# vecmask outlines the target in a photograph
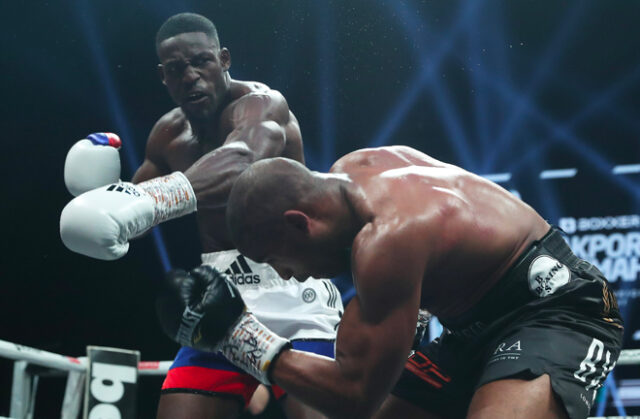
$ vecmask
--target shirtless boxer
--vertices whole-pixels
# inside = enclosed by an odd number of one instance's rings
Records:
[[[258,264],[242,256],[234,249],[226,230],[225,213],[227,196],[236,177],[253,162],[267,157],[282,156],[304,163],[301,135],[297,120],[281,94],[260,83],[233,80],[228,73],[231,62],[229,50],[220,47],[215,25],[200,15],[185,13],[170,17],[157,32],[156,51],[161,63],[158,67],[161,79],[178,107],[164,115],[153,128],[148,138],[145,160],[131,180],[138,186],[123,183],[93,190],[77,198],[65,208],[61,222],[62,239],[71,249],[93,257],[112,259],[122,256],[128,250],[128,241],[159,222],[174,217],[172,206],[140,210],[142,195],[155,193],[167,183],[176,182],[174,190],[162,191],[152,199],[156,202],[182,199],[192,202],[188,208],[178,210],[177,214],[194,211],[193,194],[197,199],[197,217],[204,264],[212,265],[232,278],[250,309],[257,317],[294,341],[294,347],[332,357],[337,324],[343,308],[337,288],[327,279],[307,284],[283,281],[268,265]],[[158,418],[225,418],[237,416],[258,385],[257,381],[216,354],[182,347],[164,382],[158,410]],[[87,223],[100,224],[93,209],[109,211],[109,207],[115,211],[106,218],[116,219],[118,232],[111,237],[114,245],[106,246],[102,236],[95,239],[92,247],[87,242]],[[289,417],[313,417],[319,414],[288,397],[281,399]],[[275,396],[281,398],[283,391],[274,387]],[[156,178],[173,173],[159,182]],[[149,217],[139,215],[145,211]]]
[[[312,172],[293,160],[278,158],[255,163],[238,178],[228,200],[227,217],[233,241],[244,255],[271,265],[283,278],[333,275],[350,269],[358,295],[347,306],[338,332],[335,360],[299,352],[240,308],[243,302],[229,283],[214,270],[193,271],[181,279],[171,278],[175,287],[194,298],[191,306],[202,318],[179,339],[197,347],[219,347],[230,360],[264,381],[274,383],[331,417],[365,418],[372,416],[387,398],[377,416],[386,418],[437,417],[508,418],[586,418],[596,393],[621,351],[622,324],[615,299],[600,271],[574,255],[556,229],[551,227],[532,208],[492,182],[405,146],[359,150],[338,160],[328,174]],[[409,354],[419,307],[439,317],[446,329],[440,338]],[[199,297],[184,278],[206,284],[205,300]],[[215,316],[220,307],[233,307],[238,316]],[[186,321],[180,306],[173,313]]]

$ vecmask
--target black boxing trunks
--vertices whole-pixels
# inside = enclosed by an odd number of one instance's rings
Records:
[[[454,418],[465,416],[474,392],[482,385],[501,379],[533,379],[544,374],[549,374],[553,391],[561,401],[570,418],[587,418],[597,391],[614,366],[621,350],[623,327],[616,300],[601,272],[591,264],[575,256],[557,229],[552,228],[543,238],[533,243],[479,303],[463,315],[449,319],[439,319],[445,328],[442,336],[412,352],[392,394],[439,415]]]

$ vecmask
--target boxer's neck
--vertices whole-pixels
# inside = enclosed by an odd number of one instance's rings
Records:
[[[330,226],[329,230],[333,232],[334,244],[340,247],[346,248],[350,248],[355,237],[361,229],[368,221],[358,208],[357,191],[353,191],[354,185],[348,178],[336,177],[324,179],[325,185],[325,193],[321,200],[318,216],[324,220]]]
[[[221,127],[225,125],[222,120],[224,111],[229,105],[233,99],[229,88],[227,90],[220,104],[214,112],[205,118],[193,118],[189,119],[189,122],[193,136],[201,145],[205,151],[221,146],[222,138],[221,131]]]

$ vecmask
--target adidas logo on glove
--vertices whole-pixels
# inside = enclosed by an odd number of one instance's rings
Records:
[[[141,195],[132,185],[128,185],[123,183],[118,183],[120,184],[113,184],[107,187],[106,191],[111,192],[113,191],[118,192],[123,192],[132,195],[136,196],[140,196]]]

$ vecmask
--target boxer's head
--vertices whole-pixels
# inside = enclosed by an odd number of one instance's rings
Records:
[[[255,261],[268,263],[285,279],[292,277],[302,281],[311,276],[318,278],[334,276],[347,268],[340,233],[331,216],[340,203],[340,197],[333,185],[324,175],[312,172],[298,162],[283,157],[259,161],[243,172],[234,184],[227,206],[227,220],[233,242],[241,252]]]
[[[230,85],[230,77],[228,71],[231,63],[230,52],[225,48],[221,48],[216,28],[212,22],[203,16],[191,13],[182,13],[171,17],[161,26],[156,35],[156,51],[160,62],[158,69],[162,81],[166,86],[171,97],[182,109],[190,121],[203,121],[213,117],[220,106],[224,101]]]

